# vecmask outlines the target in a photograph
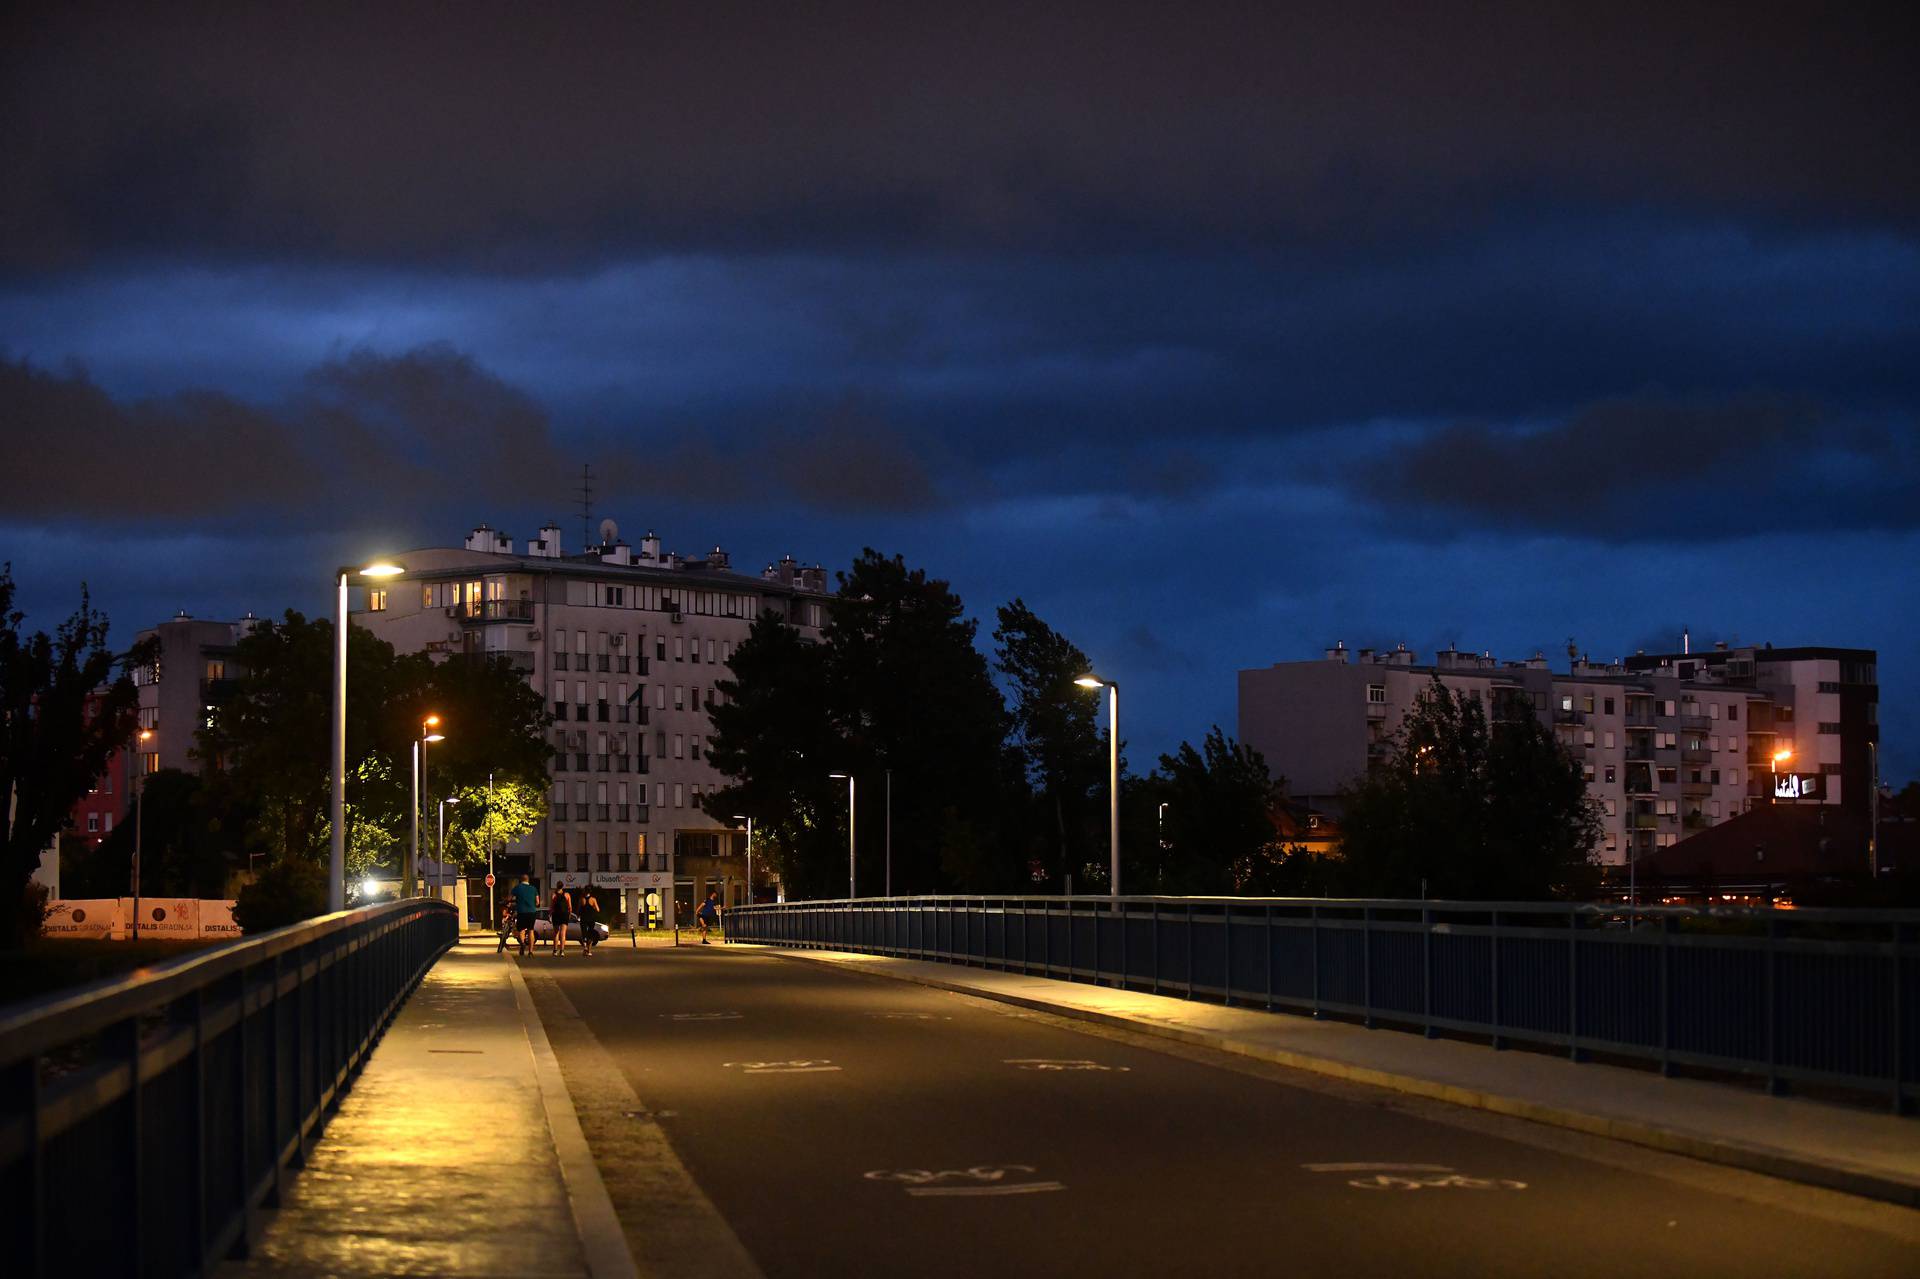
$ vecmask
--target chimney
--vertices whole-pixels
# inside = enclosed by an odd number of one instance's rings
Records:
[[[619,565],[630,565],[632,561],[631,547],[623,540],[617,540],[610,545],[601,547],[601,562]]]
[[[1409,650],[1403,642],[1398,644],[1395,650],[1387,656],[1388,663],[1393,666],[1400,667],[1409,667],[1413,665],[1416,659],[1416,654]]]
[[[661,548],[660,540],[654,532],[649,530],[640,545],[639,559],[644,563],[652,563],[660,560]]]
[[[550,522],[541,528],[539,538],[528,543],[528,553],[529,557],[560,558],[562,554],[561,530],[556,523]]]
[[[729,557],[722,547],[716,545],[709,554],[707,561],[709,568],[727,569],[730,565]]]
[[[465,549],[472,551],[500,554],[511,554],[511,539],[503,532],[491,529],[488,525],[483,523],[475,528],[469,535],[465,543]]]
[[[1324,656],[1325,660],[1342,664],[1346,664],[1348,653],[1343,642],[1337,640],[1335,645],[1324,650]]]

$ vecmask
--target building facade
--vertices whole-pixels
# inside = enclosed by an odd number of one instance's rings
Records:
[[[1490,715],[1535,714],[1580,763],[1603,817],[1602,861],[1613,865],[1646,855],[1761,804],[1777,802],[1865,806],[1871,782],[1870,743],[1877,741],[1877,657],[1871,649],[1718,647],[1708,652],[1636,656],[1608,665],[1574,657],[1564,673],[1552,670],[1543,655],[1513,662],[1449,649],[1425,664],[1403,645],[1394,651],[1351,653],[1338,643],[1318,661],[1285,662],[1239,673],[1238,706],[1240,739],[1260,750],[1297,800],[1337,808],[1339,790],[1391,756],[1396,736],[1415,698],[1433,681],[1487,705]]]
[[[150,735],[130,744],[135,772],[148,773],[164,768],[200,772],[203,764],[195,755],[198,729],[205,725],[212,707],[243,674],[234,661],[235,646],[260,623],[252,613],[236,621],[200,620],[182,611],[171,619],[136,635],[136,642],[157,641],[156,660],[132,671],[138,694],[139,730]]]
[[[713,886],[731,903],[745,898],[744,837],[727,814],[707,813],[704,800],[728,781],[708,761],[709,713],[733,652],[758,615],[770,611],[817,640],[827,607],[825,571],[786,558],[757,575],[736,572],[720,547],[696,559],[668,552],[651,532],[635,549],[605,520],[600,543],[568,554],[559,527],[549,525],[519,551],[506,534],[482,525],[460,547],[423,548],[395,557],[405,573],[358,589],[352,620],[405,652],[425,652],[441,660],[505,657],[541,695],[551,714],[550,814],[528,837],[505,851],[504,869],[529,871],[540,885],[593,883],[604,907],[632,923],[649,914],[668,924]]]

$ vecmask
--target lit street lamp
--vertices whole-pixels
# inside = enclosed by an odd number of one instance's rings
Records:
[[[1077,686],[1096,690],[1104,687],[1108,690],[1109,736],[1110,832],[1110,894],[1117,899],[1121,892],[1120,863],[1118,764],[1118,687],[1116,682],[1088,674],[1073,680]]]
[[[1771,759],[1771,769],[1773,781],[1773,794],[1771,802],[1778,802],[1778,784],[1777,780],[1779,764],[1792,758],[1793,753],[1791,747],[1783,747],[1773,752]]]
[[[737,814],[732,818],[737,821],[745,821],[747,825],[746,868],[746,888],[747,904],[752,905],[754,900],[752,870],[753,832],[753,820],[751,816]]]
[[[411,817],[411,838],[402,877],[400,896],[408,897],[414,896],[419,850],[419,825],[427,744],[444,740],[444,735],[437,732],[440,716],[429,714],[422,722],[421,736],[414,742]]]
[[[435,879],[436,896],[440,896],[444,891],[445,847],[445,808],[449,805],[457,805],[460,801],[458,797],[451,797],[440,800],[438,806],[438,828],[437,859]]]
[[[855,858],[855,779],[851,773],[831,773],[829,779],[845,779],[848,783],[849,825],[849,901],[856,896]]]
[[[131,931],[133,940],[138,940],[140,916],[141,861],[143,837],[144,783],[146,772],[145,750],[138,750],[135,754],[136,764],[134,800],[136,819],[136,843],[132,863],[132,893],[134,905]],[[137,740],[143,748],[154,736],[154,730],[142,728],[138,731]]]
[[[329,872],[328,881],[329,909],[336,912],[345,908],[345,808],[344,797],[346,762],[346,694],[348,635],[348,589],[350,577],[384,578],[397,575],[405,571],[399,564],[378,562],[361,568],[343,567],[336,570],[337,596],[334,624],[334,650]]]

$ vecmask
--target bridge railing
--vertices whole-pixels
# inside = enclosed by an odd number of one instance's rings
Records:
[[[432,963],[459,937],[455,910],[442,902],[415,899],[331,915],[0,1011],[0,1201],[8,1205],[10,1274],[38,1276],[94,1271],[160,1276],[211,1274],[221,1260],[245,1252],[254,1235],[259,1207],[276,1205],[289,1170],[303,1164],[331,1111],[398,1007]]]
[[[1423,1030],[1487,1036],[1496,1048],[1515,1042],[1564,1048],[1576,1061],[1592,1054],[1763,1076],[1774,1092],[1800,1081],[1879,1093],[1905,1112],[1920,1098],[1920,911],[1758,910],[1589,906],[1580,904],[1332,899],[1008,896],[871,898],[736,907],[727,913],[727,940],[874,953],[970,965],[1156,993]]]

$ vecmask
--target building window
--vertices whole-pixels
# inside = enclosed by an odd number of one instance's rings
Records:
[[[1604,779],[1607,784],[1614,784],[1617,779],[1617,770],[1615,765],[1611,764],[1607,764],[1604,768]],[[1609,803],[1610,807],[1612,802],[1610,799]]]
[[[1711,769],[1709,775],[1711,784],[1717,786],[1721,784],[1721,770],[1717,769]]]
[[[87,831],[90,833],[99,833],[100,827],[100,814],[91,812],[87,814]]]
[[[672,740],[672,758],[679,759],[683,757],[684,737],[680,734],[674,734]]]
[[[1602,740],[1604,748],[1609,749],[1615,748],[1616,742],[1615,732],[1607,731],[1603,734]]]
[[[1603,699],[1604,713],[1612,716],[1615,712],[1615,700],[1611,697]]]
[[[673,689],[673,710],[680,711],[684,709],[684,687],[676,685]]]
[[[434,595],[435,589],[433,584],[422,584],[422,609],[429,609],[434,608]]]
[[[656,660],[662,661],[666,661],[666,640],[664,635],[655,637],[655,654]]]
[[[1841,725],[1836,722],[1821,722],[1817,731],[1821,734],[1835,735],[1841,733]]]
[[[701,759],[701,739],[700,735],[696,734],[689,737],[689,758],[696,760]]]
[[[373,589],[368,591],[368,611],[386,611],[388,607],[388,589]]]
[[[1386,690],[1384,685],[1376,684],[1369,684],[1366,689],[1367,703],[1372,704],[1384,704],[1386,700]]]
[[[1739,708],[1738,704],[1728,704],[1727,709],[1726,717],[1729,722],[1737,722],[1739,719]]]
[[[684,788],[683,783],[673,783],[673,806],[676,808],[681,808],[685,806],[684,799]]]

